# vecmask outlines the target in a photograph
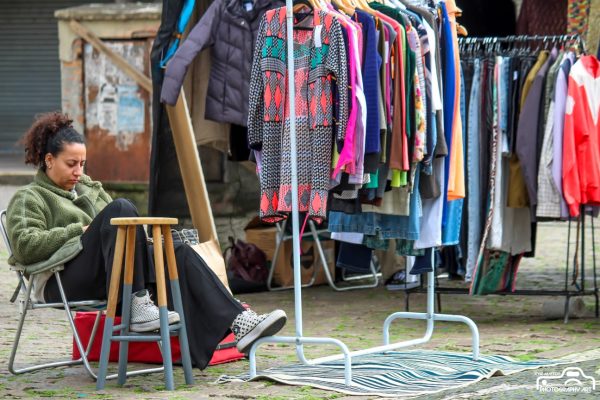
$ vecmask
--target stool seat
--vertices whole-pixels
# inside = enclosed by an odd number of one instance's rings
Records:
[[[189,348],[174,249],[170,226],[179,223],[176,218],[135,217],[111,218],[111,225],[117,225],[117,232],[105,322],[97,383],[96,388],[101,391],[105,386],[111,342],[120,342],[119,351],[119,362],[118,383],[123,386],[127,377],[128,342],[154,341],[161,343],[166,390],[173,390],[174,386],[171,353],[170,336],[177,335],[180,343],[181,357],[186,383],[193,384],[193,378]],[[163,240],[154,240],[154,260],[160,328],[159,332],[139,334],[129,330],[131,301],[136,243],[136,227],[143,224],[152,225],[153,238],[164,238],[164,254],[163,255]],[[178,324],[169,325],[168,317],[164,256],[166,260],[174,309],[179,314],[180,320]],[[122,313],[121,325],[114,325],[119,294],[119,282],[123,276],[121,309]],[[125,267],[123,272],[123,262],[125,258]]]
[[[178,224],[178,218],[156,217],[122,217],[120,218],[111,218],[110,222],[112,226],[113,225],[127,226],[130,225],[174,225]]]

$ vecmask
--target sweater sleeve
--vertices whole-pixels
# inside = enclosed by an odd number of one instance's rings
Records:
[[[99,194],[99,198],[100,198],[108,204],[112,202],[113,200],[111,196],[105,191],[103,187],[101,187],[100,190]],[[102,211],[100,210],[99,210],[97,211]]]
[[[338,143],[343,142],[348,121],[349,110],[348,105],[348,97],[340,94],[347,93],[348,83],[348,59],[347,55],[340,23],[334,17],[330,29],[330,47],[326,62],[326,66],[335,76],[338,89],[338,93],[340,93],[338,107],[338,118],[336,130],[336,139]]]
[[[17,192],[9,203],[7,214],[8,233],[14,257],[19,263],[27,265],[48,259],[54,253],[59,249],[70,239],[83,234],[83,223],[73,223],[63,227],[48,228],[42,204],[34,193],[26,189]]]
[[[249,94],[248,129],[248,140],[250,149],[258,150],[262,150],[263,134],[264,102],[264,89],[261,64],[262,53],[262,49],[265,44],[266,25],[266,13],[262,18],[260,24],[255,45],[252,65],[250,79]]]
[[[188,68],[197,54],[206,48],[214,45],[214,34],[215,28],[220,23],[221,5],[222,1],[214,1],[208,8],[202,17],[192,30],[181,46],[167,65],[164,77],[161,94],[161,102],[173,105],[176,103]]]

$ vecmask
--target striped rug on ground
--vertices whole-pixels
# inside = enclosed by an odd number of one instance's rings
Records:
[[[472,360],[470,353],[460,353],[421,350],[397,351],[361,356],[352,359],[353,386],[346,386],[344,382],[344,360],[330,362],[312,366],[297,364],[272,368],[260,371],[255,379],[268,379],[290,385],[309,386],[354,395],[371,395],[397,397],[409,397],[440,392],[445,390],[454,389],[472,384],[495,375],[509,375],[522,371],[572,362],[572,360],[542,360],[521,362],[501,355],[481,356],[477,362]],[[216,382],[249,381],[249,374],[243,374],[236,376],[223,376]]]

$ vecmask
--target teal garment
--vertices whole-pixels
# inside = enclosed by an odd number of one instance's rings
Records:
[[[160,62],[160,67],[165,68],[169,60],[173,57],[179,46],[181,38],[185,31],[194,9],[195,4],[195,0],[185,0],[181,13],[178,20],[176,30],[173,34],[174,40],[170,45],[167,51],[164,55]]]
[[[471,290],[471,294],[476,295],[482,295],[505,292],[511,292],[515,290],[516,280],[516,276],[520,262],[522,258],[522,254],[513,256],[506,252],[500,251],[485,250],[483,257],[479,262]]]
[[[14,253],[8,260],[11,265],[24,265],[27,273],[36,273],[46,271],[63,264],[77,255],[82,250],[80,238],[83,233],[83,227],[90,224],[92,220],[112,199],[103,189],[100,182],[93,181],[87,176],[82,176],[76,186],[76,194],[62,189],[55,185],[41,169],[36,175],[33,182],[19,189],[10,201],[7,211],[8,236]]]
[[[377,189],[379,186],[379,171],[378,169],[375,173],[369,174],[370,178],[370,181],[364,185],[363,184],[363,189]]]

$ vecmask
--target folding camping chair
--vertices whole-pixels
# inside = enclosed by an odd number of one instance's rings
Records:
[[[18,280],[18,285],[11,298],[11,304],[19,298],[19,308],[20,316],[8,365],[8,369],[11,373],[16,375],[43,369],[63,366],[84,365],[85,369],[94,381],[98,377],[91,367],[87,358],[97,333],[102,314],[106,307],[106,301],[95,300],[75,301],[68,301],[62,285],[59,272],[63,267],[57,267],[52,270],[56,279],[62,300],[60,303],[40,303],[32,301],[31,294],[33,286],[26,276],[22,266],[11,266],[11,270],[15,270]],[[64,310],[72,332],[73,338],[81,356],[78,360],[66,360],[40,364],[15,369],[15,360],[26,316],[29,310],[49,309],[48,308],[60,309]],[[77,311],[93,311],[97,312],[88,345],[85,350],[73,319],[73,313]],[[12,255],[12,249],[9,241],[6,224],[6,210],[0,210],[0,230],[9,255]],[[163,367],[158,367],[128,372],[128,376],[164,371]],[[108,375],[106,379],[116,379],[117,374]]]

